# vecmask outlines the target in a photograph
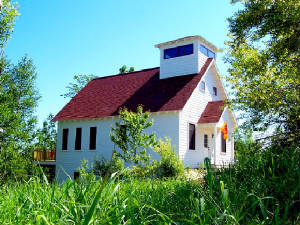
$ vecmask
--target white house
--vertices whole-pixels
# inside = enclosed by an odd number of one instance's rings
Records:
[[[160,67],[147,69],[126,74],[101,77],[92,80],[57,114],[53,120],[58,122],[58,132],[56,154],[56,162],[50,162],[56,166],[56,176],[60,181],[66,178],[66,173],[73,177],[77,175],[78,168],[83,159],[93,162],[96,157],[101,155],[109,158],[114,147],[109,136],[111,128],[118,119],[118,111],[121,106],[134,111],[140,103],[146,111],[150,111],[154,124],[147,132],[155,132],[157,137],[170,137],[171,141],[180,157],[184,162],[185,166],[196,168],[202,163],[205,157],[209,157],[214,165],[223,165],[233,162],[234,156],[234,142],[232,134],[237,125],[234,115],[223,103],[227,96],[225,90],[219,77],[216,62],[216,56],[217,48],[200,36],[191,36],[155,45],[160,51]],[[221,128],[227,122],[228,138],[224,139]]]

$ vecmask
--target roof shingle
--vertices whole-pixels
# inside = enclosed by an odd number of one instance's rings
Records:
[[[143,105],[144,110],[152,112],[165,111],[180,110],[182,109],[212,61],[212,58],[208,58],[198,75],[196,74],[180,76],[165,79],[159,79],[159,68],[147,69],[131,73],[97,78],[89,82],[77,95],[72,98],[68,104],[64,106],[62,110],[54,117],[53,121],[66,120],[73,120],[87,118],[99,118],[117,115],[120,108],[126,107],[128,110],[135,111],[138,105]]]
[[[214,101],[208,102],[208,103],[198,122],[199,123],[216,123],[219,121],[224,109],[223,110],[224,105],[224,101],[220,100],[221,101]]]

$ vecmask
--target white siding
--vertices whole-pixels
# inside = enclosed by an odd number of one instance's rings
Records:
[[[162,79],[176,76],[180,76],[184,75],[193,74],[199,73],[201,69],[208,57],[201,53],[200,50],[200,44],[203,44],[198,40],[194,40],[196,41],[191,41],[183,42],[171,45],[165,46],[160,49],[160,78]],[[169,48],[173,48],[179,46],[186,45],[188,44],[193,44],[194,48],[194,50],[193,54],[189,55],[172,58],[166,59],[164,59],[164,50]]]
[[[109,118],[88,120],[89,119],[72,121],[58,122],[57,152],[56,159],[57,157],[56,166],[56,175],[58,180],[61,181],[66,179],[68,175],[72,178],[75,171],[77,171],[80,165],[82,160],[87,160],[90,164],[101,155],[108,159],[110,158],[114,146],[109,137],[111,126],[113,126],[118,118],[116,117],[107,117]],[[167,137],[171,138],[172,144],[176,146],[176,150],[178,153],[179,119],[179,113],[176,111],[171,112],[153,113],[150,117],[155,120],[153,126],[146,131],[150,133],[155,132],[158,139],[159,138]],[[89,150],[89,127],[97,126],[97,137],[96,150]],[[75,132],[78,127],[82,127],[82,150],[74,150],[75,140]],[[62,129],[67,128],[69,129],[68,146],[68,151],[62,151]],[[153,159],[158,159],[158,155],[153,155]]]
[[[182,160],[184,158],[185,166],[189,166],[192,168],[197,168],[201,164],[202,164],[205,157],[209,157],[213,154],[214,148],[214,141],[212,138],[214,131],[213,127],[205,129],[197,125],[197,123],[206,106],[209,101],[216,101],[222,99],[223,91],[218,81],[216,80],[218,79],[212,67],[211,67],[203,77],[201,81],[204,81],[206,84],[205,92],[200,90],[200,81],[199,83],[189,99],[183,109],[180,113],[179,126],[180,135],[179,136],[179,155]],[[190,123],[196,124],[196,150],[188,150],[188,124]],[[208,134],[208,141],[209,147],[208,149],[204,148],[203,138],[204,134]],[[213,97],[213,87],[217,87],[218,91],[218,95]],[[218,157],[218,160],[226,159],[227,155],[222,158]]]

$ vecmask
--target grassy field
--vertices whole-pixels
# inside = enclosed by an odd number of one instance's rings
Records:
[[[300,147],[295,147],[287,149],[278,149],[279,155],[274,148],[271,154],[266,151],[252,157],[245,163],[238,163],[233,167],[217,171],[213,171],[208,167],[206,176],[202,182],[182,179],[140,179],[129,177],[121,179],[116,175],[104,182],[93,175],[84,175],[75,181],[69,180],[62,184],[50,183],[43,177],[32,177],[28,182],[6,184],[0,188],[0,224],[147,224],[279,224],[300,224],[300,204],[299,200],[300,194],[300,173],[299,164]]]
[[[186,182],[182,180],[152,180],[148,179],[144,180],[131,179],[119,181],[116,179],[110,179],[106,184],[103,189],[92,216],[88,221],[91,224],[168,224],[178,222],[181,224],[192,224],[197,220],[196,215],[199,211],[199,199],[202,194],[200,186],[193,182]],[[68,181],[61,185],[55,184],[49,184],[37,178],[33,178],[29,182],[18,185],[7,185],[2,188],[0,194],[0,218],[1,224],[84,224],[85,220],[89,217],[89,211],[95,200],[97,193],[101,188],[100,182],[93,179],[87,178],[76,181]]]

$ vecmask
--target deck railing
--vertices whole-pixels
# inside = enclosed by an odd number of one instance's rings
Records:
[[[33,156],[35,161],[56,161],[56,151],[54,150],[35,150],[34,152],[34,156]]]

